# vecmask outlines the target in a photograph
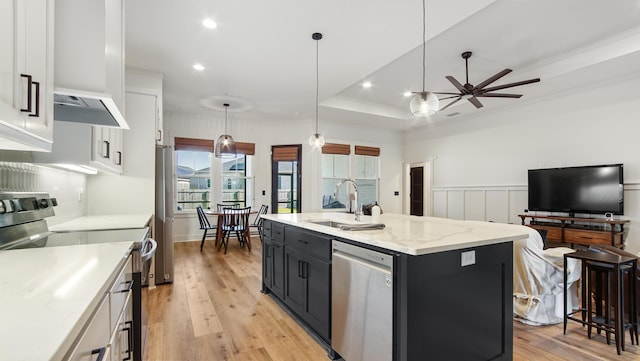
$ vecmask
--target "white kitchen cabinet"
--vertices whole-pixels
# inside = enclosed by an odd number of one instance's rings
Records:
[[[47,151],[51,149],[53,126],[53,68],[54,0],[4,0],[0,5],[0,78],[0,149],[32,150]]]
[[[51,152],[47,153],[43,152],[35,152],[32,154],[34,163],[48,164],[59,164],[72,165],[92,168],[98,171],[104,171],[117,174],[122,173],[122,165],[116,165],[114,162],[114,154],[117,148],[114,148],[114,140],[118,135],[122,137],[122,130],[118,133],[112,131],[118,129],[93,126],[88,124],[65,122],[56,122],[54,129],[54,143]],[[124,159],[124,153],[122,148],[118,149],[122,154],[122,159]],[[115,140],[116,145],[121,144],[121,140]]]
[[[89,361],[99,359],[104,360],[108,360],[110,356],[108,355],[110,350],[109,343],[110,339],[109,318],[109,299],[105,296],[98,307],[96,312],[89,322],[87,327],[75,347],[70,356],[66,359],[70,361]],[[100,359],[99,355],[103,355]]]
[[[160,145],[165,144],[165,136],[163,126],[163,74],[138,69],[126,68],[126,87],[127,107],[129,107],[129,98],[133,97],[137,97],[136,103],[131,111],[127,108],[126,118],[133,117],[132,122],[138,123],[138,129],[145,128],[144,132],[154,132],[154,143]],[[142,95],[152,96],[155,102],[151,104],[151,97],[146,100],[139,100]],[[145,145],[147,137],[144,138]]]
[[[55,57],[55,87],[110,95],[121,113],[124,114],[124,82],[125,70],[124,9],[123,0],[57,0],[55,14],[56,18],[55,35],[56,46]]]

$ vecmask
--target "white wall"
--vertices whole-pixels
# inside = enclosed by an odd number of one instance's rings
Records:
[[[587,90],[576,89],[575,93],[557,97],[550,97],[522,105],[517,104],[518,100],[507,100],[514,103],[503,111],[490,113],[484,109],[478,109],[472,118],[462,119],[450,118],[405,134],[404,158],[407,162],[433,161],[432,190],[434,215],[458,219],[472,219],[519,223],[517,215],[527,208],[527,170],[537,168],[623,163],[625,184],[625,216],[631,220],[626,249],[634,253],[640,251],[640,159],[640,123],[639,119],[640,99],[637,94],[640,78],[633,78]]]
[[[302,212],[321,211],[322,196],[321,181],[321,155],[319,150],[312,149],[307,142],[309,136],[315,128],[312,120],[296,122],[284,121],[271,122],[256,120],[241,120],[229,115],[228,131],[236,141],[256,143],[256,154],[254,159],[255,193],[254,205],[270,204],[271,184],[271,145],[302,144]],[[356,127],[344,124],[330,124],[321,120],[319,130],[326,136],[326,142],[381,147],[381,155],[380,203],[385,212],[400,213],[402,209],[402,196],[393,196],[393,191],[402,191],[402,133],[394,131]],[[224,114],[212,111],[210,115],[166,112],[164,118],[165,130],[169,144],[173,145],[175,137],[215,139],[224,131]],[[174,240],[193,240],[202,237],[195,214],[176,214],[174,226]],[[213,178],[212,185],[217,188],[219,180]],[[213,194],[215,203],[217,195]],[[262,189],[266,195],[262,197]]]

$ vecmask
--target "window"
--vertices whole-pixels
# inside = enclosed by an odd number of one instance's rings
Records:
[[[378,195],[378,180],[379,176],[378,169],[379,169],[378,162],[379,157],[375,156],[359,155],[354,155],[354,176],[355,180],[358,185],[358,206],[372,204],[378,200],[377,193]]]
[[[211,162],[212,154],[211,152],[192,150],[176,150],[176,176],[177,184],[176,188],[177,196],[177,211],[196,209],[199,205],[205,208],[209,207],[211,199]]]
[[[354,179],[358,186],[358,201],[357,208],[363,205],[372,204],[378,200],[379,164],[379,148],[359,146],[355,146],[355,154],[351,156],[350,145],[346,144],[326,144],[322,149],[322,192],[323,200],[322,209],[349,209],[351,201],[349,197],[353,192],[353,185],[348,182],[341,186],[338,193],[334,195],[336,187],[340,180],[347,178]]]
[[[251,201],[253,197],[252,191],[253,187],[252,185],[251,164],[252,157],[244,154],[239,154],[234,158],[224,158],[221,160],[222,168],[222,192],[221,203],[232,205],[238,204],[242,207],[252,206]]]
[[[335,194],[336,186],[340,180],[349,177],[349,155],[331,154],[322,154],[322,192],[323,196],[322,209],[343,209],[348,208],[346,204],[348,199],[347,195],[348,185],[344,185],[339,189],[339,193]]]

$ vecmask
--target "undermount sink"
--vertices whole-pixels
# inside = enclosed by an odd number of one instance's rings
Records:
[[[345,231],[352,231],[375,230],[384,229],[386,225],[379,223],[343,223],[327,220],[323,220],[319,221],[309,221],[309,223],[336,228]]]

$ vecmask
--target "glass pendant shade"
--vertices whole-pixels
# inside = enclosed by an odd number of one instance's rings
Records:
[[[229,135],[223,133],[218,139],[215,145],[215,157],[222,158],[231,158],[236,156],[237,152],[236,148],[236,144],[233,138]]]
[[[310,146],[315,147],[320,147],[324,146],[325,142],[325,139],[323,135],[316,133],[317,134],[312,134],[309,138],[308,142]]]
[[[220,158],[229,158],[236,157],[237,153],[236,143],[232,137],[228,134],[227,130],[228,110],[229,104],[226,103],[222,105],[225,107],[225,133],[220,136],[215,144],[215,148],[214,153],[215,157]]]
[[[439,107],[439,100],[436,95],[431,92],[424,91],[422,92],[416,92],[412,98],[410,102],[410,110],[413,115],[418,117],[423,116],[429,116],[434,114],[438,111]]]

